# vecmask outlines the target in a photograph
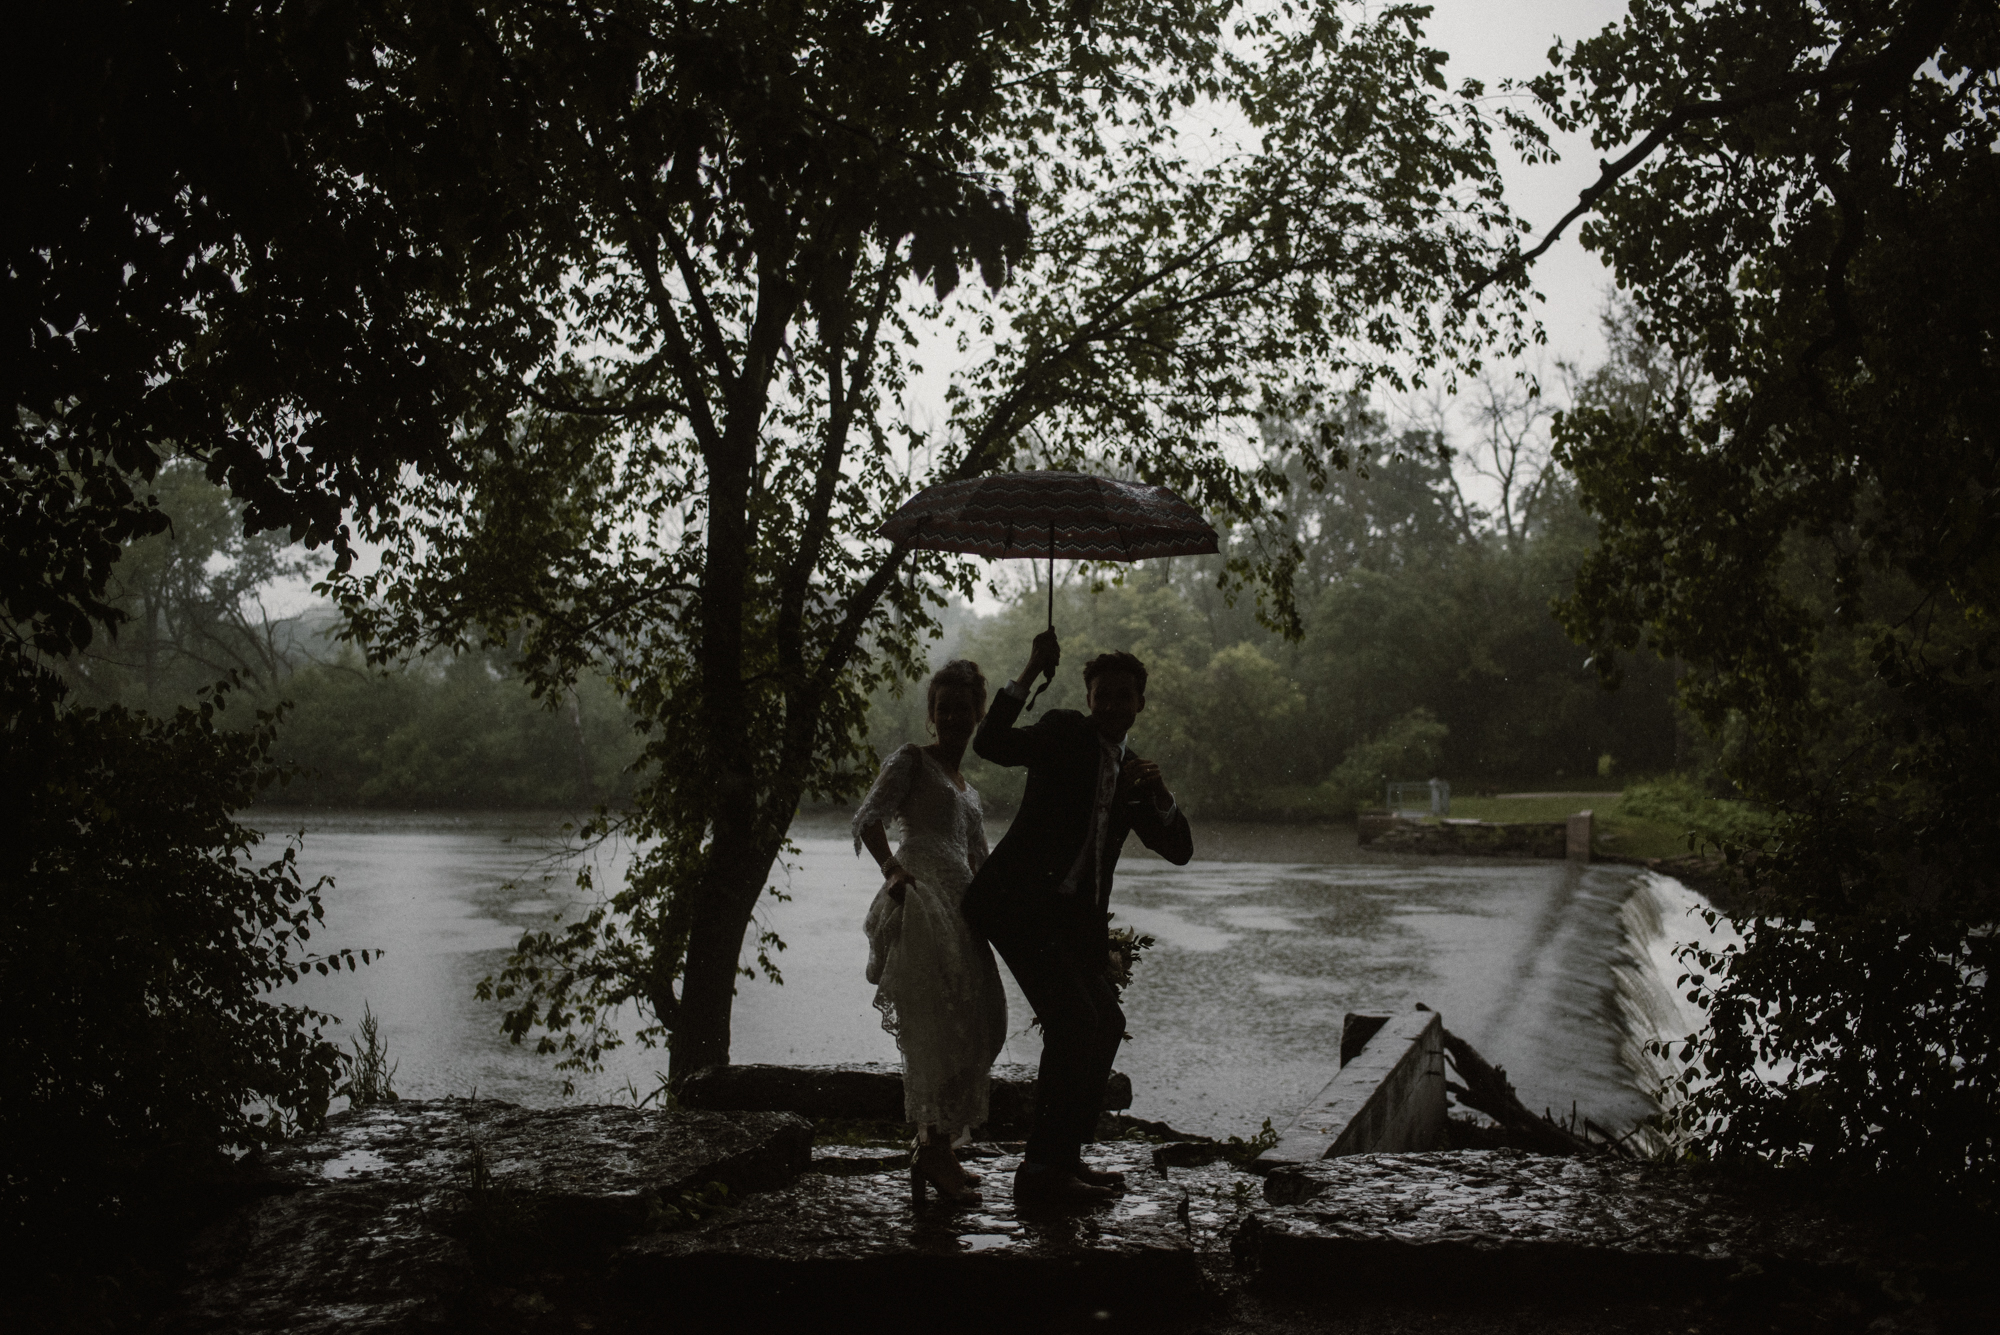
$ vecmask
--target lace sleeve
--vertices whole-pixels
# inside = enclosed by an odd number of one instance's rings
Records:
[[[918,747],[911,742],[900,748],[885,761],[874,784],[853,817],[852,828],[855,850],[858,855],[862,848],[861,833],[868,826],[879,822],[886,828],[899,812],[911,788],[919,769],[921,758]]]

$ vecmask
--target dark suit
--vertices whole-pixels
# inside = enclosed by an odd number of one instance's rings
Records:
[[[1026,1150],[1030,1161],[1061,1166],[1076,1161],[1081,1145],[1092,1138],[1106,1083],[1126,1022],[1107,977],[1108,905],[1114,870],[1128,832],[1175,864],[1186,864],[1194,854],[1190,826],[1179,809],[1163,817],[1148,796],[1121,783],[1112,802],[1095,876],[1087,866],[1070,894],[1060,889],[1090,838],[1103,753],[1097,732],[1083,713],[1054,709],[1029,728],[1014,727],[1024,702],[1004,690],[997,695],[972,744],[977,754],[996,764],[1029,768],[1021,809],[963,896],[963,914],[1005,960],[1042,1025],[1044,1046],[1037,1088],[1036,1120]]]

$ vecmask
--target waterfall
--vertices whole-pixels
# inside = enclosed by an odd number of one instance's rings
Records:
[[[1657,1040],[1678,1041],[1707,1027],[1707,1014],[1689,1000],[1675,981],[1689,970],[1674,954],[1681,945],[1700,940],[1716,952],[1740,940],[1727,918],[1719,918],[1711,929],[1700,912],[1713,909],[1705,897],[1672,877],[1646,872],[1621,908],[1621,943],[1613,968],[1613,992],[1620,1028],[1619,1057],[1632,1087],[1657,1103],[1665,1096],[1665,1085],[1680,1069],[1676,1060],[1647,1051],[1648,1043]],[[1665,1144],[1649,1126],[1633,1138],[1642,1152],[1658,1152]]]

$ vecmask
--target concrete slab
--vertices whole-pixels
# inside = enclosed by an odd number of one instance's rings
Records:
[[[1388,1018],[1281,1134],[1279,1142],[1258,1159],[1259,1168],[1313,1162],[1335,1155],[1434,1149],[1442,1140],[1446,1115],[1441,1017],[1432,1011],[1413,1011]]]
[[[1404,1287],[1434,1295],[1527,1292],[1546,1287],[1566,1292],[1618,1292],[1635,1285],[1710,1283],[1740,1274],[1851,1266],[1882,1255],[1881,1240],[1822,1213],[1714,1186],[1685,1171],[1609,1159],[1558,1158],[1505,1150],[1347,1157],[1276,1169],[1265,1178],[1266,1205],[1247,1217],[1230,1242],[1237,1262],[1265,1283],[1379,1295]]]

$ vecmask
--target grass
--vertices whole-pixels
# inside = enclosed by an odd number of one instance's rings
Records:
[[[1594,813],[1593,849],[1600,854],[1638,858],[1670,858],[1689,854],[1686,822],[1623,812],[1623,794],[1610,792],[1586,797],[1452,797],[1451,816],[1499,823],[1560,821],[1586,808]]]
[[[1594,848],[1599,855],[1642,859],[1682,857],[1690,853],[1689,830],[1700,829],[1706,837],[1704,847],[1712,852],[1714,841],[1723,838],[1754,845],[1769,821],[1743,803],[1708,797],[1692,779],[1672,777],[1633,783],[1627,790],[1598,792],[1586,796],[1452,797],[1451,818],[1506,823],[1558,822],[1585,808],[1595,813]],[[1327,785],[1271,787],[1260,793],[1256,812],[1240,813],[1243,818],[1279,822],[1351,822],[1353,808]]]

